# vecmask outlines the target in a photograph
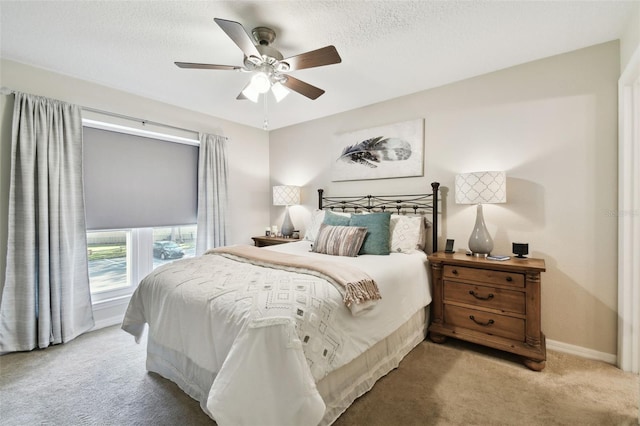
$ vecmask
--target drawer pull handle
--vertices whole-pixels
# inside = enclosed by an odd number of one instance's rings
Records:
[[[508,282],[512,282],[513,280],[511,276],[507,276],[509,277],[506,277],[506,281]]]
[[[476,320],[473,315],[470,315],[469,318],[477,324],[481,326],[489,326],[495,323],[493,319],[489,319],[488,322],[484,323],[481,322]]]
[[[495,295],[491,293],[486,296],[487,297],[480,296],[472,290],[470,290],[469,293],[471,295],[477,299],[486,301],[487,300],[491,300],[494,296]]]
[[[453,270],[452,271],[453,276],[454,275],[458,275],[458,271],[455,269]]]

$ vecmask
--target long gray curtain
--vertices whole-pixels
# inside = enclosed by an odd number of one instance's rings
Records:
[[[10,192],[9,197],[7,258],[5,281],[0,293],[0,352],[24,351],[70,341],[94,326],[88,272],[82,170],[82,125],[80,108],[63,102],[16,92],[13,115]]]
[[[226,137],[206,134],[200,134],[199,160],[198,171],[198,195],[196,255],[201,255],[208,249],[226,245],[227,241],[227,206],[228,202],[227,187],[228,173],[226,153]]]

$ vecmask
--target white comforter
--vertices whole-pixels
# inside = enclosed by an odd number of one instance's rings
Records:
[[[165,353],[183,354],[198,368],[213,374],[213,383],[202,406],[219,425],[315,425],[323,418],[325,407],[314,383],[358,356],[378,341],[386,337],[431,301],[427,280],[426,256],[422,253],[406,254],[393,253],[389,256],[329,257],[337,262],[349,262],[366,271],[378,284],[382,297],[373,308],[358,316],[353,316],[332,284],[316,276],[272,269],[239,262],[217,255],[209,255],[183,260],[158,268],[143,280],[131,299],[122,328],[140,340],[146,322],[149,327],[149,339]],[[310,243],[304,241],[267,248],[273,250],[309,256],[328,256],[309,252]],[[179,372],[185,366],[175,365]]]

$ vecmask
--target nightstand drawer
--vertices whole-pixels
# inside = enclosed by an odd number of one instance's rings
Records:
[[[468,304],[481,307],[494,309],[506,312],[510,312],[520,314],[525,314],[525,307],[526,301],[524,292],[507,290],[505,289],[467,284],[444,280],[444,300],[454,302]]]
[[[450,278],[458,280],[464,280],[475,281],[488,284],[506,285],[510,286],[523,288],[525,280],[523,274],[484,269],[464,267],[463,266],[445,265],[443,269],[443,276],[445,279]]]
[[[524,341],[525,331],[525,321],[522,319],[486,312],[449,305],[445,305],[444,310],[444,320],[446,324],[473,330],[518,341]]]

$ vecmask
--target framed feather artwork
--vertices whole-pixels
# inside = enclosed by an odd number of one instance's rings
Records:
[[[417,119],[364,130],[350,132],[337,135],[332,147],[331,162],[331,176],[333,181],[363,180],[423,176],[424,119]]]

